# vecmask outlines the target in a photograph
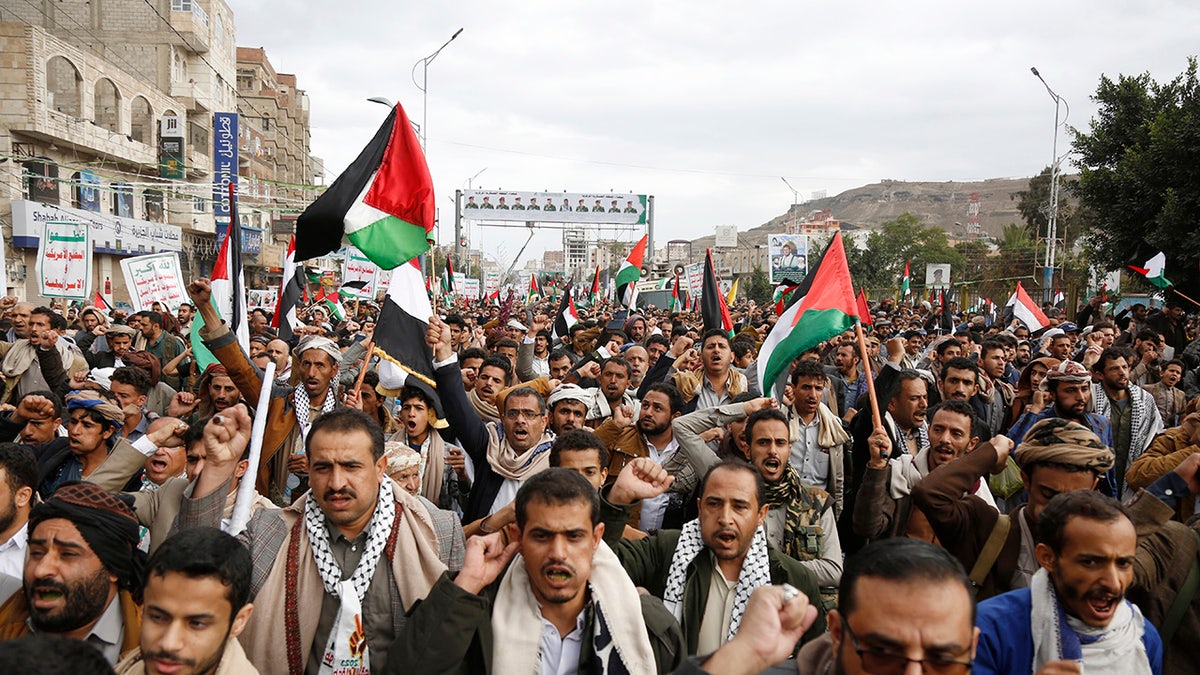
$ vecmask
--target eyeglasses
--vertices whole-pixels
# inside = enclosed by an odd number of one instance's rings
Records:
[[[532,420],[540,417],[544,414],[539,411],[533,410],[509,410],[504,412],[504,417],[509,420],[515,421],[522,418],[528,420]]]
[[[875,675],[903,675],[909,663],[919,663],[926,675],[961,675],[970,672],[974,662],[970,659],[962,661],[941,657],[934,657],[922,659],[913,659],[896,652],[872,648],[867,649],[860,646],[856,636],[843,615],[840,621],[845,632],[849,636],[852,647],[861,659],[864,670]]]

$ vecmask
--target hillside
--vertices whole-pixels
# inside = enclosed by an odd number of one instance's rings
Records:
[[[1027,189],[1029,178],[1000,178],[974,182],[912,182],[888,180],[852,189],[831,197],[806,202],[795,207],[799,219],[815,209],[830,209],[834,218],[841,219],[844,229],[873,228],[906,212],[916,215],[923,223],[943,227],[952,238],[964,236],[968,205],[972,193],[978,193],[980,202],[979,222],[983,233],[998,236],[1005,225],[1021,221],[1016,201],[1010,198],[1012,194]],[[789,211],[747,231],[739,228],[741,236],[782,231],[791,217]],[[710,235],[693,241],[693,249],[711,247],[714,236]]]

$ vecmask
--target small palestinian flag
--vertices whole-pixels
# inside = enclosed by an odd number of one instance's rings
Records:
[[[368,145],[330,187],[306,208],[296,222],[296,256],[300,261],[332,253],[347,244],[353,245],[375,264],[389,271],[429,250],[428,235],[434,226],[436,213],[433,184],[420,144],[402,107],[396,105]]]
[[[1164,275],[1165,266],[1167,261],[1165,253],[1154,249],[1142,242],[1127,263],[1128,268],[1146,278],[1151,284],[1160,289],[1165,289],[1173,285]]]
[[[364,292],[369,283],[364,280],[356,280],[343,283],[338,292],[339,300],[343,301],[350,300],[358,300],[364,297]]]
[[[869,326],[873,325],[873,319],[871,315],[867,298],[864,290],[860,289],[859,293],[856,299],[859,315],[861,322],[864,326]]]
[[[332,323],[336,324],[344,321],[346,317],[346,313],[344,308],[338,299],[333,295],[327,295],[323,300],[324,307],[329,312]]]
[[[774,292],[773,299],[777,316],[782,316],[787,307],[791,305],[795,295],[798,285],[786,283],[778,285]]]
[[[296,308],[301,302],[306,290],[302,275],[297,273],[294,255],[295,251],[295,239],[293,235],[290,239],[283,263],[283,276],[277,306],[272,318],[272,327],[278,330],[279,338],[285,341],[291,340],[294,334],[294,329],[302,325],[296,314]]]
[[[636,300],[636,283],[640,280],[642,267],[647,245],[648,235],[644,235],[635,246],[618,271],[615,280],[617,291],[617,298],[624,306],[632,308]]]
[[[542,298],[542,291],[538,282],[536,274],[531,274],[527,296],[526,304],[532,303]]]
[[[911,260],[906,260],[905,267],[901,283],[901,290],[900,294],[902,300],[910,295],[911,292],[910,287],[911,281],[910,264]]]
[[[680,289],[680,278],[678,273],[676,273],[672,290],[672,296],[670,302],[669,313],[673,314],[682,311],[683,307],[682,297]]]
[[[595,307],[600,302],[600,275],[601,267],[597,266],[591,289],[590,296],[588,300],[589,306]]]
[[[569,329],[579,321],[573,297],[571,291],[572,284],[568,284],[562,295],[555,317],[553,328],[553,336],[556,341],[569,335]]]
[[[113,311],[111,306],[100,292],[97,290],[94,294],[93,302],[93,306],[97,309],[106,313]]]

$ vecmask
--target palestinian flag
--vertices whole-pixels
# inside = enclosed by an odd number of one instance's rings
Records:
[[[364,280],[356,280],[343,283],[338,292],[339,300],[343,301],[350,300],[358,300],[362,298],[365,290],[369,283]]]
[[[873,325],[873,319],[869,308],[869,304],[864,289],[860,289],[856,301],[859,316],[863,325],[868,326]]]
[[[246,296],[242,261],[240,221],[237,212],[237,203],[230,186],[230,224],[222,241],[211,277],[211,301],[218,314],[236,336],[238,342],[245,353],[249,354],[249,334],[245,300]],[[200,371],[218,360],[203,343],[200,334],[204,325],[202,317],[197,313],[193,320],[190,336],[194,356]]]
[[[280,339],[290,341],[294,335],[294,331],[301,323],[296,314],[296,308],[301,302],[305,291],[304,274],[297,274],[297,267],[295,263],[295,236],[290,238],[283,264],[283,276],[277,305],[272,318],[271,327],[276,329]]]
[[[447,295],[450,295],[454,293],[454,274],[452,260],[447,256],[441,279],[441,285],[443,293]]]
[[[794,292],[801,299],[785,311],[763,343],[758,356],[759,382],[765,395],[773,386],[776,398],[780,400],[792,362],[805,351],[853,327],[858,319],[858,309],[852,285],[841,234],[837,232],[829,243],[817,264]]]
[[[95,291],[92,306],[101,311],[109,314],[112,310],[111,306],[99,291]]]
[[[672,314],[682,311],[683,305],[680,287],[680,281],[679,274],[676,272],[672,289],[672,295],[668,312]]]
[[[636,245],[618,270],[615,280],[617,291],[617,298],[624,306],[632,308],[636,300],[636,282],[640,280],[641,272],[647,244],[648,235],[644,235]]]
[[[601,284],[600,279],[600,274],[601,268],[597,265],[588,303],[590,307],[595,307],[600,301],[600,288]]]
[[[325,308],[328,312],[332,321],[335,326],[346,319],[346,311],[341,303],[335,295],[327,295],[322,301]]]
[[[1031,332],[1035,332],[1049,325],[1049,321],[1038,305],[1032,299],[1018,280],[1014,293],[1007,302],[1007,307],[1011,308],[1013,316],[1024,323]]]
[[[435,224],[435,204],[433,184],[421,147],[403,108],[396,105],[368,145],[330,187],[304,210],[296,223],[296,255],[298,260],[306,260],[334,252],[349,243],[383,269],[393,269],[429,250],[427,236]]]
[[[1127,262],[1127,267],[1141,275],[1158,289],[1165,289],[1174,285],[1164,277],[1164,273],[1166,262],[1166,256],[1162,251],[1158,251],[1141,242],[1135,253]]]
[[[911,260],[906,260],[905,267],[901,283],[901,290],[900,295],[902,300],[910,295],[911,292],[910,287],[911,281],[910,264]]]
[[[562,295],[555,317],[552,334],[555,341],[568,336],[570,328],[579,321],[573,297],[571,292],[572,284],[569,282]]]
[[[542,291],[538,282],[536,274],[531,274],[527,296],[526,305],[542,298]]]
[[[732,337],[733,333],[733,323],[727,306],[725,297],[720,291],[711,255],[710,249],[706,253],[706,260],[700,304],[704,330],[719,329]]]
[[[434,315],[429,296],[421,291],[422,272],[415,257],[411,262],[400,265],[391,272],[391,281],[381,306],[374,337],[375,345],[374,354],[380,358],[377,368],[380,380],[378,388],[385,396],[398,396],[405,386],[414,386],[426,392],[435,403],[435,408],[440,408],[440,401],[437,396],[432,367],[433,353],[424,340],[429,318]],[[439,417],[444,419],[443,411],[437,410]]]
[[[488,297],[489,304],[490,306],[499,307],[500,303],[500,293],[499,288],[491,293]]]
[[[784,283],[777,286],[773,295],[773,301],[775,304],[776,315],[781,316],[790,305],[795,297],[795,292],[799,286],[794,284]]]

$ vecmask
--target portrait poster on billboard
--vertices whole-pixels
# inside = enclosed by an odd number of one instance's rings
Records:
[[[462,217],[470,219],[483,220],[531,222],[607,223],[646,225],[648,195],[604,193],[563,193],[487,190],[468,190],[463,192]]]
[[[182,302],[188,302],[188,297],[183,280],[178,255],[172,252],[123,258],[120,262],[127,288],[130,292],[132,305],[136,311],[150,310],[154,302],[158,302],[168,308],[171,313],[175,313]]]
[[[76,222],[46,221],[44,227],[36,267],[39,284],[39,293],[42,297],[87,300],[92,268],[92,254],[89,228],[84,224]]]
[[[770,234],[768,238],[768,254],[770,262],[769,276],[771,284],[778,284],[787,281],[794,283],[800,283],[807,274],[808,236],[799,234]]]
[[[926,264],[925,284],[928,289],[935,290],[945,290],[950,287],[951,275],[951,264],[931,264]]]

